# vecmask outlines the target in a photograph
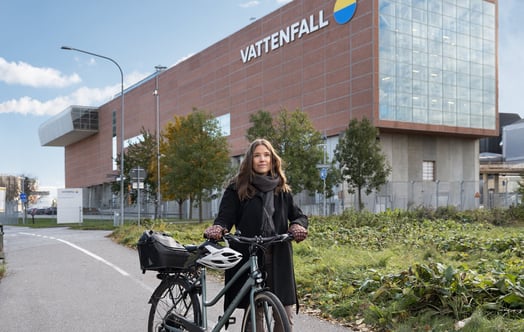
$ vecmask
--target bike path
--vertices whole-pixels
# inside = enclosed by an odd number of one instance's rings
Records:
[[[0,282],[0,331],[11,332],[38,331],[43,332],[80,331],[146,331],[149,308],[148,299],[159,282],[154,272],[148,271],[144,275],[140,269],[138,255],[136,251],[117,244],[107,237],[109,231],[81,231],[62,228],[33,229],[23,227],[4,226],[4,248],[8,272]],[[322,331],[345,332],[352,330],[302,313],[296,317],[294,331]],[[209,298],[222,287],[222,282],[208,274],[208,282]],[[210,325],[221,314],[222,302],[207,312]],[[228,331],[239,331],[241,322],[241,311],[236,311],[237,323],[229,327]]]

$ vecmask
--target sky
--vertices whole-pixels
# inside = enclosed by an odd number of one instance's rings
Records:
[[[63,188],[65,184],[63,147],[42,147],[38,135],[39,126],[71,105],[101,106],[120,92],[120,73],[114,64],[106,60],[73,51],[61,50],[61,46],[68,46],[110,57],[120,65],[124,74],[124,88],[128,87],[153,73],[157,65],[171,67],[180,61],[212,45],[282,6],[291,0],[192,0],[188,1],[176,0],[0,0],[0,174],[26,176],[37,179],[41,190]],[[524,26],[520,21],[524,15],[524,0],[499,0],[499,112],[517,113],[524,119],[524,111],[520,99],[522,84],[519,76],[524,74]]]

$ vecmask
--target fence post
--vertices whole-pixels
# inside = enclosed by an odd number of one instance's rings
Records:
[[[436,209],[438,209],[439,205],[439,185],[440,181],[438,180],[434,181],[436,182]]]
[[[3,230],[3,226],[4,225],[0,224],[0,259],[4,260],[3,243],[3,237],[4,233]]]

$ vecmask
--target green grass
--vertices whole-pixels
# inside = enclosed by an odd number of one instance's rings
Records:
[[[327,319],[334,319],[355,328],[354,321],[364,324],[376,331],[453,331],[455,324],[461,321],[468,322],[462,330],[517,331],[524,322],[524,298],[520,297],[524,279],[524,250],[524,227],[522,223],[508,221],[508,216],[498,211],[496,217],[475,212],[471,215],[450,211],[438,211],[446,217],[419,210],[418,214],[395,211],[380,214],[356,213],[350,211],[343,215],[326,218],[310,218],[310,237],[304,242],[294,245],[296,277],[302,306],[309,312],[316,312]],[[176,224],[162,223],[147,225],[156,230],[169,232],[178,241],[185,244],[201,243],[203,230],[211,223]],[[146,228],[133,225],[116,230],[113,235],[116,241],[134,248],[138,238]]]
[[[74,229],[95,230],[115,230],[119,228],[119,226],[113,226],[113,219],[84,219],[82,223],[62,223],[58,224],[56,217],[51,217],[49,218],[34,218],[34,224],[31,218],[27,218],[25,223],[23,223],[23,219],[19,217],[18,224],[10,225],[11,226],[16,226],[34,228],[66,227]],[[189,221],[181,221],[177,219],[167,219],[163,221],[167,224],[176,223],[193,223]],[[145,219],[141,220],[141,224],[146,227],[152,224],[152,220]],[[125,220],[125,226],[137,225],[137,220]]]
[[[505,322],[505,331],[518,331],[511,326],[524,323],[524,262],[522,252],[524,244],[524,228],[522,223],[512,223],[497,221],[498,226],[482,221],[464,222],[462,215],[455,219],[413,218],[405,213],[395,211],[376,215],[366,214],[356,217],[351,213],[345,216],[311,220],[309,240],[297,246],[295,264],[303,300],[309,306],[319,309],[325,317],[332,317],[345,321],[354,321],[362,317],[369,324],[380,330],[395,331],[452,331],[454,322],[468,318],[476,312],[481,312],[488,325],[492,318]]]

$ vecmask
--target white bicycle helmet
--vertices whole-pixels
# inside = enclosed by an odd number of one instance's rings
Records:
[[[216,247],[210,244],[205,245],[205,247],[208,251],[210,253],[196,261],[200,264],[213,269],[226,270],[234,266],[239,263],[242,258],[242,254],[228,247]]]

